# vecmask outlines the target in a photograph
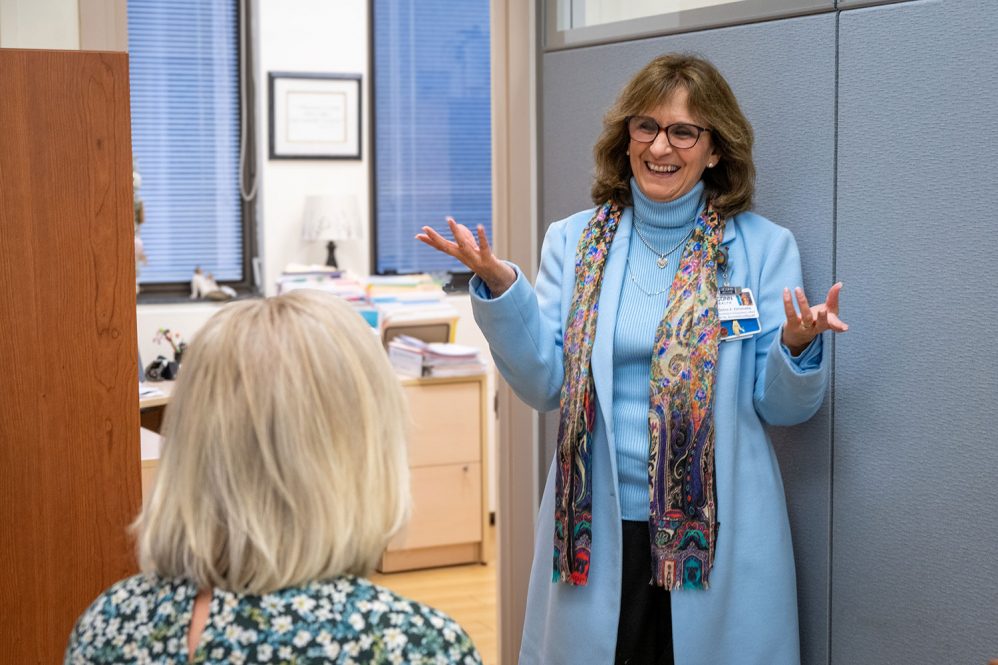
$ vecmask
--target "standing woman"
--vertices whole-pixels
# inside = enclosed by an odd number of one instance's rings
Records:
[[[503,375],[522,399],[538,410],[560,409],[558,448],[540,505],[520,664],[645,663],[797,665],[799,649],[794,561],[780,472],[763,423],[790,425],[809,419],[823,402],[828,372],[822,332],[848,328],[837,316],[840,283],[830,289],[825,303],[810,307],[803,291],[799,254],[792,233],[749,211],[753,194],[752,131],[725,79],[708,61],[683,54],[656,57],[627,84],[608,113],[595,149],[596,173],[590,208],[549,226],[536,283],[532,289],[517,267],[494,257],[481,226],[476,236],[451,218],[452,242],[425,226],[418,239],[458,259],[476,273],[472,286],[473,309]],[[754,294],[755,307],[740,304],[743,292]]]

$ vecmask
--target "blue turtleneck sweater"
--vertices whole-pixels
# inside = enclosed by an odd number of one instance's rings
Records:
[[[626,520],[647,520],[649,515],[649,481],[648,476],[649,436],[647,415],[650,396],[649,378],[651,354],[656,332],[668,303],[668,290],[675,276],[685,245],[684,238],[691,230],[702,207],[703,183],[699,183],[683,197],[667,203],[654,202],[643,195],[632,177],[631,188],[634,198],[633,225],[628,252],[628,262],[619,302],[613,349],[613,416],[622,518]],[[668,265],[661,270],[657,265],[658,255],[647,248],[638,235],[638,229],[649,244],[660,254],[680,245],[668,258]]]

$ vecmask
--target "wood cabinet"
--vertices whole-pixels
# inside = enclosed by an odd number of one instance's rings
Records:
[[[381,559],[379,571],[388,572],[472,562],[486,562],[488,527],[486,431],[488,408],[486,374],[470,376],[441,378],[401,379],[411,411],[408,446],[413,504],[412,515],[408,526],[392,540]]]
[[[0,589],[0,660],[4,663],[61,663],[73,622],[108,585],[137,571],[128,527],[140,508],[139,423],[137,408],[137,361],[131,148],[127,53],[0,49],[0,321],[5,353],[0,379],[0,552],[3,580]]]

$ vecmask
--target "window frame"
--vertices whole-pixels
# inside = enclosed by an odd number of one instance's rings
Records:
[[[705,29],[739,25],[749,22],[762,21],[834,11],[836,6],[833,0],[740,0],[723,5],[670,11],[648,16],[580,27],[559,29],[559,7],[574,14],[578,11],[571,0],[541,0],[543,4],[544,40],[544,53],[567,49],[604,44],[608,44]]]
[[[254,41],[254,20],[252,0],[234,0],[236,4],[237,22],[236,58],[239,68],[239,113],[242,125],[240,133],[240,152],[243,156],[239,177],[240,205],[240,225],[242,236],[241,280],[218,281],[218,285],[231,287],[240,296],[259,296],[261,292],[257,271],[259,258],[259,246],[257,229],[258,217],[258,191],[259,165],[257,127],[258,117],[256,107],[258,96],[255,66],[255,56],[258,50]],[[138,291],[136,304],[151,304],[185,302],[190,300],[190,280],[171,282],[152,282],[140,283],[137,278]],[[244,195],[249,190],[250,196]]]

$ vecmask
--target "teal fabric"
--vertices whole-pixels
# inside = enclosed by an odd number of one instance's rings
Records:
[[[802,285],[799,253],[792,233],[753,213],[742,213],[728,220],[722,244],[728,248],[732,283],[752,288],[760,307],[761,335],[720,345],[715,399],[716,461],[719,537],[710,590],[671,593],[676,665],[756,664],[761,665],[800,665],[793,551],[780,471],[763,424],[790,425],[809,419],[822,404],[828,381],[828,362],[820,336],[795,360],[780,342],[783,287]],[[632,210],[625,210],[606,264],[592,363],[598,404],[593,461],[593,522],[604,526],[594,530],[590,582],[585,588],[553,584],[549,578],[553,522],[553,465],[549,474],[537,521],[534,563],[530,583],[520,658],[521,665],[602,664],[613,662],[620,602],[620,522],[622,518],[614,420],[614,341],[632,231]],[[490,345],[497,367],[521,399],[541,412],[557,408],[562,376],[562,329],[573,290],[575,250],[579,236],[594,211],[589,208],[548,227],[536,282],[533,288],[520,273],[510,289],[495,299],[477,276],[470,284],[474,315]]]

